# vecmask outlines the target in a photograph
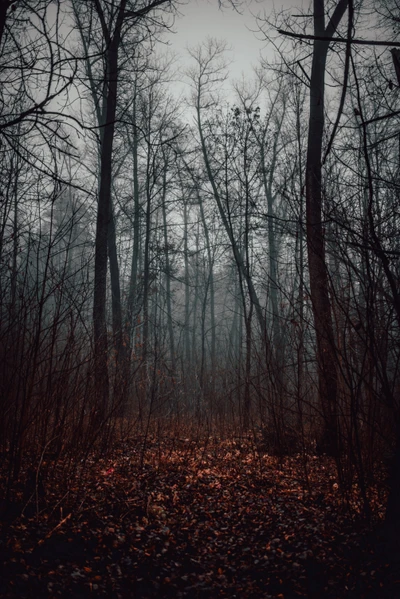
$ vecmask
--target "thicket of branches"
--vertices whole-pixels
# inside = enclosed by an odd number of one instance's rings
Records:
[[[386,47],[353,44],[371,6],[339,1],[345,14],[334,32],[348,43],[323,41],[327,51],[325,114],[322,153],[313,163],[322,165],[319,230],[315,239],[310,207],[316,198],[308,135],[311,126],[309,98],[313,87],[312,55],[314,40],[275,37],[281,51],[277,63],[261,66],[250,80],[237,86],[226,103],[227,72],[224,44],[211,39],[191,51],[187,99],[172,96],[173,67],[157,56],[156,38],[171,25],[177,2],[57,2],[27,1],[0,3],[5,18],[0,34],[1,75],[0,148],[2,176],[0,182],[0,352],[1,452],[9,467],[8,487],[12,486],[25,456],[86,455],[95,445],[104,450],[116,435],[172,430],[191,424],[224,433],[252,431],[268,452],[307,454],[315,450],[333,452],[344,490],[356,482],[362,488],[365,511],[375,469],[400,449],[399,420],[399,174],[400,162],[398,120],[399,84],[396,75],[396,52]],[[372,16],[382,38],[395,41],[398,30],[395,5],[389,1],[376,6]],[[312,18],[275,23],[287,31],[313,35]],[[266,21],[260,20],[261,30],[272,36]]]

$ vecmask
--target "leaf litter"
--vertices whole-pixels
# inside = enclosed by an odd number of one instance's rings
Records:
[[[12,599],[47,597],[76,598],[92,597],[123,598],[196,598],[223,597],[291,599],[305,597],[312,599],[378,599],[400,597],[399,559],[388,559],[371,527],[366,526],[359,513],[357,490],[353,489],[352,500],[345,503],[337,481],[333,461],[326,457],[307,456],[308,483],[303,479],[305,456],[279,458],[256,452],[250,443],[243,441],[211,439],[197,445],[188,440],[154,439],[149,445],[144,460],[140,460],[141,445],[133,441],[117,447],[109,458],[97,459],[93,456],[77,467],[75,476],[65,480],[65,469],[44,462],[42,497],[32,497],[20,512],[5,511],[1,523],[0,546],[0,597]],[[383,509],[380,493],[371,489],[371,504],[376,522],[382,517]],[[12,505],[22,505],[17,491]]]

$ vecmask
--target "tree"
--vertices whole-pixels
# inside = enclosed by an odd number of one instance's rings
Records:
[[[99,391],[100,418],[107,407],[109,394],[107,325],[106,310],[108,250],[112,233],[112,171],[113,147],[117,110],[117,100],[118,84],[121,71],[119,56],[121,45],[134,28],[139,28],[149,14],[158,9],[172,7],[172,0],[155,0],[133,5],[127,0],[122,0],[117,4],[111,6],[101,0],[93,0],[93,15],[97,19],[102,32],[104,44],[104,71],[102,99],[103,103],[102,110],[103,132],[100,138],[100,177],[96,226],[93,307],[95,373],[96,384]],[[117,315],[120,331],[122,331],[122,316]],[[118,293],[117,280],[114,286]]]
[[[191,70],[189,75],[193,83],[193,98],[196,114],[196,122],[198,129],[201,150],[208,179],[212,189],[213,193],[224,228],[229,239],[235,262],[239,271],[245,282],[249,294],[250,300],[254,307],[261,330],[264,330],[265,321],[261,305],[253,282],[250,273],[246,267],[244,256],[240,250],[231,225],[229,221],[229,216],[224,208],[223,198],[213,171],[209,149],[207,143],[206,127],[203,118],[203,112],[216,104],[216,85],[226,79],[224,56],[225,46],[210,38],[205,45],[191,52],[192,56],[196,62],[196,68]]]
[[[306,225],[310,288],[316,336],[320,402],[323,408],[326,425],[327,450],[337,456],[339,449],[337,403],[337,363],[333,330],[331,304],[329,293],[329,279],[325,256],[325,236],[322,218],[323,195],[322,190],[322,153],[325,113],[325,74],[329,45],[329,41],[315,39],[313,43],[313,53],[310,83],[310,105],[307,156],[305,181],[306,187]],[[337,3],[327,26],[325,26],[325,0],[314,0],[313,18],[314,22],[314,33],[316,37],[333,37],[348,6],[348,0],[341,0]]]

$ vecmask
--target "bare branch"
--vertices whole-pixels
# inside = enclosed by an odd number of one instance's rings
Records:
[[[381,46],[400,47],[400,42],[390,41],[367,40],[357,39],[350,39],[341,37],[319,36],[308,34],[300,34],[292,32],[279,29],[278,32],[280,34],[297,39],[315,41],[313,40],[323,41],[343,43],[347,44],[350,43],[356,45],[370,45]]]

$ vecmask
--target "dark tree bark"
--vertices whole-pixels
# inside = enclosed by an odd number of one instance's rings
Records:
[[[7,11],[11,4],[10,0],[0,0],[0,47],[1,45],[4,32],[7,15]]]
[[[175,352],[175,344],[173,324],[172,309],[171,275],[171,266],[168,233],[168,227],[166,207],[167,183],[167,172],[169,164],[166,154],[164,154],[165,165],[163,171],[162,211],[163,227],[163,238],[165,249],[165,278],[166,294],[167,316],[167,321],[169,341],[171,367],[174,377],[176,373]]]
[[[143,268],[143,325],[142,348],[142,360],[144,367],[145,374],[147,370],[147,362],[149,346],[149,308],[150,264],[151,224],[152,209],[151,180],[151,167],[152,155],[150,142],[148,139],[147,158],[146,191],[145,227],[144,251],[143,260],[144,261]],[[149,127],[150,130],[150,122]]]
[[[211,395],[214,391],[216,359],[216,329],[215,306],[215,296],[214,273],[214,257],[212,253],[212,249],[208,227],[204,211],[203,199],[198,188],[197,188],[196,193],[199,206],[201,220],[203,227],[206,245],[208,269],[208,274],[206,288],[210,295],[210,320],[211,336],[210,359],[211,391]]]
[[[100,180],[97,219],[96,226],[94,292],[93,311],[95,370],[96,383],[100,391],[101,411],[105,408],[109,395],[108,362],[108,350],[106,316],[107,269],[108,252],[110,254],[111,262],[112,288],[114,310],[113,312],[114,324],[119,330],[118,340],[122,349],[122,320],[120,307],[119,276],[114,248],[112,241],[113,233],[113,222],[111,188],[112,184],[112,157],[117,105],[117,94],[119,73],[118,54],[122,39],[122,28],[126,19],[135,21],[144,17],[152,10],[162,5],[170,2],[170,0],[155,0],[137,11],[127,10],[127,0],[121,0],[117,11],[113,33],[106,23],[100,0],[93,0],[101,25],[106,46],[105,60],[106,68],[104,99],[106,108],[102,113],[106,116],[101,139]]]
[[[100,395],[100,410],[103,411],[106,407],[109,398],[108,353],[106,313],[107,271],[109,232],[112,213],[111,196],[112,172],[112,157],[117,101],[118,71],[118,54],[121,38],[121,30],[124,18],[127,0],[121,0],[114,33],[110,39],[110,33],[104,24],[104,33],[107,45],[106,60],[107,67],[106,76],[106,120],[102,137],[100,164],[100,181],[96,229],[95,254],[94,296],[93,305],[94,343],[95,361],[95,375]],[[96,7],[102,22],[104,18],[100,3],[96,1]]]
[[[326,433],[326,450],[333,454],[338,455],[337,388],[336,355],[334,341],[331,304],[329,293],[329,280],[325,257],[325,247],[324,230],[322,222],[322,150],[324,127],[324,99],[325,73],[329,42],[315,38],[314,42],[312,68],[310,83],[310,107],[306,172],[306,227],[311,296],[316,336],[319,385],[319,394],[325,419]],[[325,11],[324,0],[314,0],[314,35],[330,37],[335,33],[348,5],[348,0],[339,0],[327,27],[325,27]]]
[[[183,199],[184,235],[183,242],[184,240],[184,278],[185,294],[184,341],[184,345],[185,367],[189,375],[191,369],[191,354],[190,331],[190,287],[189,264],[188,232],[188,207],[189,199],[185,196]]]
[[[138,156],[139,140],[137,122],[137,111],[136,107],[137,101],[137,84],[135,83],[132,114],[133,130],[133,137],[130,142],[130,146],[132,151],[133,167],[133,190],[134,210],[133,233],[133,241],[130,278],[127,308],[126,329],[126,333],[128,348],[131,348],[132,340],[132,333],[134,329],[134,320],[136,313],[138,303],[137,292],[140,236],[140,198],[139,169]]]

